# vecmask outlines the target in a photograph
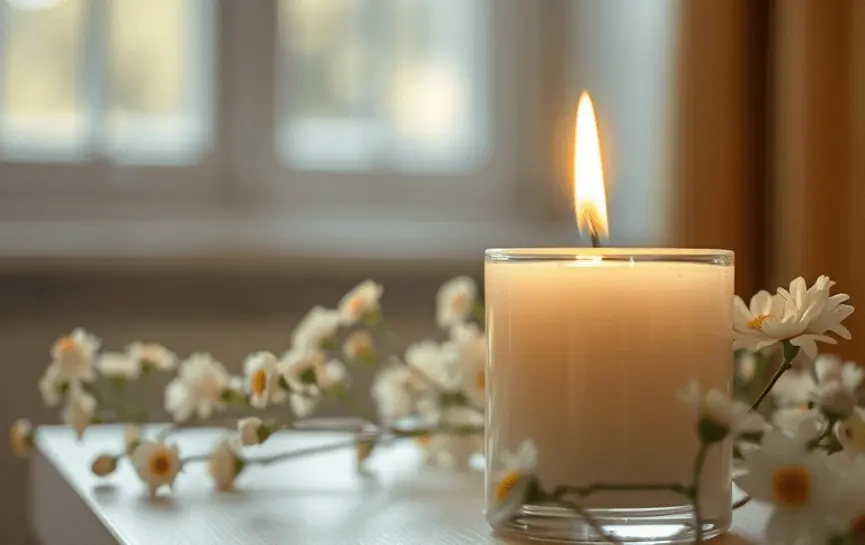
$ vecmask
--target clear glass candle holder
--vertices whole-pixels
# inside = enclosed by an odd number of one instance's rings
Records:
[[[734,272],[732,251],[714,250],[581,248],[577,249],[488,249],[485,260],[486,320],[488,340],[486,456],[487,518],[496,529],[535,538],[585,542],[605,541],[573,508],[573,503],[581,507],[607,532],[626,542],[693,542],[693,501],[683,490],[693,485],[695,458],[700,447],[695,411],[676,396],[692,381],[729,393],[732,380],[732,308]],[[729,439],[709,447],[699,480],[699,504],[704,539],[726,532],[731,522],[731,443]],[[530,457],[514,460],[512,455],[527,441],[538,450],[533,472],[540,487],[525,487],[525,465]]]

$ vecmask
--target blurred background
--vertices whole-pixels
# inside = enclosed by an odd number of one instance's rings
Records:
[[[491,246],[582,245],[574,223],[571,185],[572,137],[576,99],[585,87],[595,100],[604,155],[612,244],[730,248],[736,251],[737,292],[745,296],[800,276],[831,275],[855,302],[865,296],[865,110],[865,2],[617,0],[0,0],[0,337],[9,367],[0,396],[4,426],[22,414],[50,423],[57,415],[42,408],[36,385],[54,339],[81,324],[116,349],[134,340],[163,342],[181,355],[206,349],[236,371],[244,355],[256,349],[284,350],[296,320],[314,304],[334,305],[346,290],[369,276],[385,285],[384,310],[390,322],[407,340],[436,335],[432,304],[439,284],[458,273],[482,277],[482,250]],[[8,482],[0,499],[0,536],[4,543],[27,543],[24,464],[0,449],[0,467]],[[865,333],[837,350],[839,354],[865,361]],[[850,328],[862,329],[855,313]]]

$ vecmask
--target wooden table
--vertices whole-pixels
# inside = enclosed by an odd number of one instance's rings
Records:
[[[482,516],[482,477],[479,473],[459,474],[420,465],[418,447],[409,443],[380,448],[369,463],[371,475],[365,476],[355,471],[353,450],[345,449],[264,468],[250,467],[240,476],[236,493],[214,493],[202,463],[189,467],[178,477],[174,492],[151,501],[126,459],[114,475],[100,480],[90,473],[90,463],[97,454],[122,450],[120,428],[105,426],[88,430],[84,443],[77,443],[69,429],[52,427],[39,429],[31,469],[31,522],[43,545],[88,544],[163,545],[272,545],[301,544],[305,545],[488,544],[519,543],[516,539],[493,535]],[[718,545],[758,544],[766,515],[765,508],[750,505],[737,512],[733,532],[712,542]],[[305,435],[275,436],[264,445],[246,450],[248,457],[263,456],[291,448],[347,441],[346,435]],[[207,453],[221,432],[211,429],[182,430],[175,437],[183,455]]]

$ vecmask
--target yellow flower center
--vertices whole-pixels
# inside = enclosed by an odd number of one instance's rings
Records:
[[[347,307],[352,313],[357,314],[364,310],[364,300],[360,297],[354,297],[348,301]]]
[[[802,466],[796,465],[782,467],[776,470],[772,478],[772,488],[773,496],[777,503],[785,507],[789,508],[802,506],[809,498],[811,494],[812,484],[810,475]]]
[[[511,471],[500,480],[496,489],[496,500],[501,501],[507,498],[510,492],[520,480],[520,474],[515,471]]]
[[[251,390],[253,394],[260,395],[264,393],[266,389],[267,385],[267,372],[263,369],[258,369],[252,374],[251,379]]]
[[[160,477],[164,477],[169,474],[171,467],[171,459],[169,453],[162,451],[158,451],[151,456],[149,464],[150,472],[154,475]]]
[[[420,446],[425,448],[429,446],[430,442],[431,439],[429,435],[421,435],[416,437],[416,441]]]
[[[66,336],[59,339],[56,343],[56,348],[59,352],[63,353],[67,353],[74,350],[76,344],[73,338],[69,336]]]
[[[484,390],[485,388],[485,371],[481,371],[477,374],[476,379],[476,384],[479,390]]]
[[[752,317],[752,319],[748,321],[747,326],[749,329],[756,330],[761,330],[765,322],[772,317],[770,314],[763,314]]]

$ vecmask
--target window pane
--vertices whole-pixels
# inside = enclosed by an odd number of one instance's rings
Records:
[[[203,0],[112,0],[108,5],[108,43],[107,144],[109,153],[122,160],[162,163],[195,158],[208,137],[209,101],[206,91],[213,85],[206,72],[208,47],[206,33],[210,30],[209,3]]]
[[[0,59],[0,153],[5,156],[46,159],[66,157],[82,153],[86,146],[85,110],[78,76],[82,63],[85,6],[83,0],[0,0],[0,21],[2,25]]]
[[[281,151],[293,164],[309,168],[366,168],[387,167],[405,170],[462,170],[473,165],[486,144],[485,90],[487,65],[486,0],[281,0],[280,30],[283,44],[281,90],[282,110]]]

